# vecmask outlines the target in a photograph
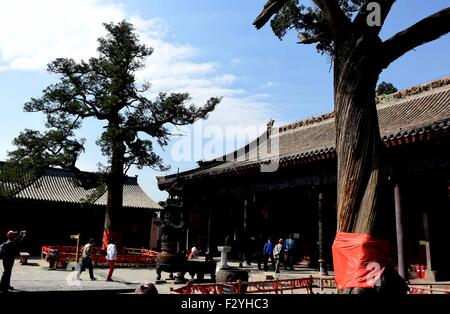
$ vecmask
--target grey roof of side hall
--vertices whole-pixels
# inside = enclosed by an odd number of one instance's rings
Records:
[[[45,174],[27,186],[15,193],[12,197],[13,199],[45,201],[78,204],[84,203],[88,198],[92,198],[95,188],[85,189],[80,183],[72,171],[56,168],[51,168],[46,170]],[[142,190],[137,181],[137,177],[126,177],[125,183],[123,187],[123,206],[127,208],[136,208],[156,210],[163,208],[153,200]],[[95,205],[105,206],[107,201],[107,191],[100,196],[90,202]],[[4,162],[0,162],[0,168],[3,168]]]
[[[450,76],[429,83],[414,87],[389,95],[382,96],[377,98],[377,109],[380,128],[381,141],[387,141],[398,137],[412,135],[422,132],[426,127],[435,130],[450,127]],[[268,138],[272,141],[278,139],[278,149],[275,156],[280,161],[306,157],[335,151],[335,125],[334,112],[317,117],[296,122],[276,128]],[[263,156],[259,155],[261,143],[266,142],[267,133],[263,133],[260,137],[249,144],[245,156],[241,154],[240,159],[236,159],[235,152],[220,158],[215,161],[205,162],[203,166],[173,175],[157,177],[160,188],[174,181],[177,176],[189,179],[197,177],[212,176],[259,164],[274,157],[269,154]],[[257,153],[250,154],[253,149]]]

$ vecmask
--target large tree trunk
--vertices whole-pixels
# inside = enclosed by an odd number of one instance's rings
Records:
[[[382,231],[376,223],[376,217],[382,205],[383,174],[381,164],[381,143],[375,96],[376,84],[382,69],[378,62],[379,50],[379,43],[378,39],[359,37],[355,36],[348,41],[336,45],[336,53],[334,79],[336,130],[336,144],[338,164],[337,187],[337,232],[366,234],[382,236]],[[369,291],[391,293],[404,293],[406,285],[390,265],[386,264],[384,271],[374,288],[351,288],[340,291],[344,293],[365,293]],[[378,251],[378,256],[385,256],[385,248],[381,245],[374,251]]]
[[[337,54],[335,69],[335,87],[336,145],[338,160],[337,206],[338,218],[338,231],[344,232],[369,233],[374,232],[374,222],[380,198],[380,182],[381,178],[380,159],[380,135],[375,100],[375,91],[380,69],[376,66],[375,57],[370,57],[375,48],[370,45],[371,41],[367,40],[367,45],[361,40],[357,49],[350,50],[346,47],[355,47],[354,43],[346,45]]]
[[[107,202],[105,214],[103,241],[103,248],[107,245],[111,237],[114,237],[117,242],[117,244],[120,248],[122,239],[120,227],[118,224],[119,220],[117,216],[121,211],[123,204],[123,191],[124,177],[123,172],[124,166],[123,157],[126,150],[122,141],[116,141],[113,144],[113,148],[111,162],[111,170],[108,176],[107,183]]]

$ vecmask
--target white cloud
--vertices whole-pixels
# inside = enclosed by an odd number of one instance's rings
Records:
[[[278,85],[278,84],[279,83],[270,81],[260,86],[259,87],[258,89],[270,88],[271,87]]]
[[[219,84],[230,85],[236,81],[237,79],[237,77],[231,74],[226,74],[215,78],[214,81]]]
[[[226,104],[239,102],[244,111],[247,91],[233,86],[240,78],[228,73],[220,73],[220,65],[213,61],[201,62],[196,60],[200,55],[199,49],[188,44],[172,42],[168,38],[168,26],[159,18],[145,19],[136,14],[129,15],[124,6],[96,0],[44,0],[38,1],[16,0],[14,1],[2,1],[0,5],[0,28],[15,30],[0,33],[0,67],[4,70],[43,70],[49,62],[58,57],[70,57],[76,59],[87,59],[96,54],[97,38],[106,34],[102,22],[117,22],[126,18],[134,25],[142,42],[154,48],[154,52],[147,60],[145,69],[137,73],[138,80],[152,83],[152,94],[162,91],[190,92],[194,101],[203,103],[211,96],[222,96],[226,98],[217,111],[230,110],[231,106]],[[265,112],[269,104],[261,104],[253,108],[254,112]],[[242,115],[235,115],[228,118],[237,122]],[[238,64],[240,59],[236,58],[230,61]],[[237,106],[233,111],[238,111]],[[269,85],[275,84],[269,81]]]
[[[223,129],[229,126],[264,126],[270,118],[276,118],[277,114],[271,109],[271,104],[260,100],[267,94],[249,95],[245,89],[239,87],[238,83],[245,78],[228,73],[221,73],[220,64],[214,61],[213,56],[203,56],[200,49],[189,44],[174,42],[167,24],[159,18],[146,19],[138,14],[129,15],[124,5],[96,0],[42,0],[38,1],[22,0],[0,2],[0,45],[0,71],[29,70],[44,70],[49,62],[58,57],[69,57],[78,60],[96,56],[97,38],[106,34],[102,23],[117,22],[127,18],[135,27],[143,43],[154,48],[154,53],[148,58],[145,69],[136,74],[140,82],[148,81],[152,84],[151,95],[161,91],[174,92],[189,92],[194,103],[201,105],[212,96],[224,96],[223,101],[211,115],[204,125],[213,125]],[[82,164],[88,168],[88,160],[92,160],[92,165],[96,164],[95,157],[87,157]],[[237,66],[240,62],[240,58],[235,58],[229,62]],[[269,81],[262,87],[267,88],[277,84]]]
[[[2,69],[22,70],[44,69],[47,63],[57,57],[65,56],[78,59],[87,58],[94,53],[97,45],[96,39],[99,35],[104,34],[103,22],[117,22],[125,17],[123,6],[115,4],[101,4],[93,0],[80,0],[76,1],[64,0],[43,0],[37,1],[16,0],[12,1],[2,1],[0,5],[0,46],[0,65]]]
[[[252,94],[252,98],[257,99],[270,97],[271,95],[267,93],[258,93],[253,95]]]
[[[235,59],[231,59],[230,62],[230,63],[234,65],[237,65],[242,61],[238,58],[233,58]]]

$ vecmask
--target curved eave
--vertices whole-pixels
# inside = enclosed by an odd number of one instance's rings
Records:
[[[37,198],[21,197],[13,196],[6,200],[15,201],[40,202],[45,202],[66,205],[81,206],[79,205],[98,207],[105,207],[106,205],[107,204],[89,203],[85,203],[69,201],[54,200],[42,198]],[[163,208],[161,207],[146,207],[136,206],[124,205],[123,208],[129,209],[148,210],[156,212],[161,210]]]
[[[406,131],[402,131],[383,136],[381,140],[385,147],[388,148],[401,145],[405,145],[421,141],[427,141],[435,137],[448,136],[450,125],[450,120],[439,122],[431,125],[413,129]],[[230,177],[259,172],[262,165],[270,163],[267,161],[256,161],[256,162],[240,166],[208,171],[204,173],[197,173],[191,170],[187,175],[180,174],[179,178],[183,180],[190,181],[201,179],[207,177]],[[336,159],[336,151],[335,146],[298,154],[280,157],[278,161],[280,168],[284,168],[316,162],[322,160]],[[176,175],[168,177],[158,177],[158,186],[163,191],[176,181]],[[196,168],[197,172],[200,170]]]

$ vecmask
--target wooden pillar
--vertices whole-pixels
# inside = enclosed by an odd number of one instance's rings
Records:
[[[76,237],[77,241],[76,250],[76,255],[75,262],[78,263],[79,259],[79,250],[80,238],[80,234],[77,234]]]
[[[427,267],[425,273],[425,279],[432,281],[435,281],[435,272],[432,270],[431,255],[429,229],[428,212],[424,211],[423,214],[423,224],[425,240],[426,259]]]
[[[429,240],[429,229],[428,214],[425,210],[423,213],[423,224],[425,240],[426,252],[426,257],[427,269],[431,269],[431,258]]]
[[[152,216],[150,224],[150,236],[149,247],[152,248],[156,248],[158,247],[159,231],[159,227],[154,223],[156,218],[157,218],[156,214],[153,216]]]
[[[212,205],[208,204],[208,226],[207,243],[207,248],[209,253],[213,252],[212,251],[212,242],[211,238],[212,234],[212,211],[211,206]]]
[[[402,214],[400,189],[397,183],[394,188],[395,209],[396,227],[397,252],[398,262],[398,272],[400,276],[404,279],[406,279],[404,252],[403,229]]]
[[[320,276],[324,272],[323,267],[324,260],[323,257],[323,217],[322,213],[323,205],[323,194],[319,191],[318,198],[318,249],[318,258],[320,270]]]
[[[247,229],[247,204],[248,206],[247,198],[244,199],[244,204],[243,219],[244,219],[243,223],[243,227],[244,233]]]
[[[247,244],[248,239],[247,228],[247,211],[248,203],[247,198],[248,197],[244,196],[243,217],[243,227],[240,240],[238,240],[242,242],[240,243],[241,249],[240,260],[239,267],[242,267],[243,265],[242,263],[245,261],[249,262],[247,254],[249,254]]]
[[[190,252],[189,237],[189,228],[187,228],[186,231],[186,243],[185,248],[187,252]],[[209,239],[208,240],[209,242]]]

